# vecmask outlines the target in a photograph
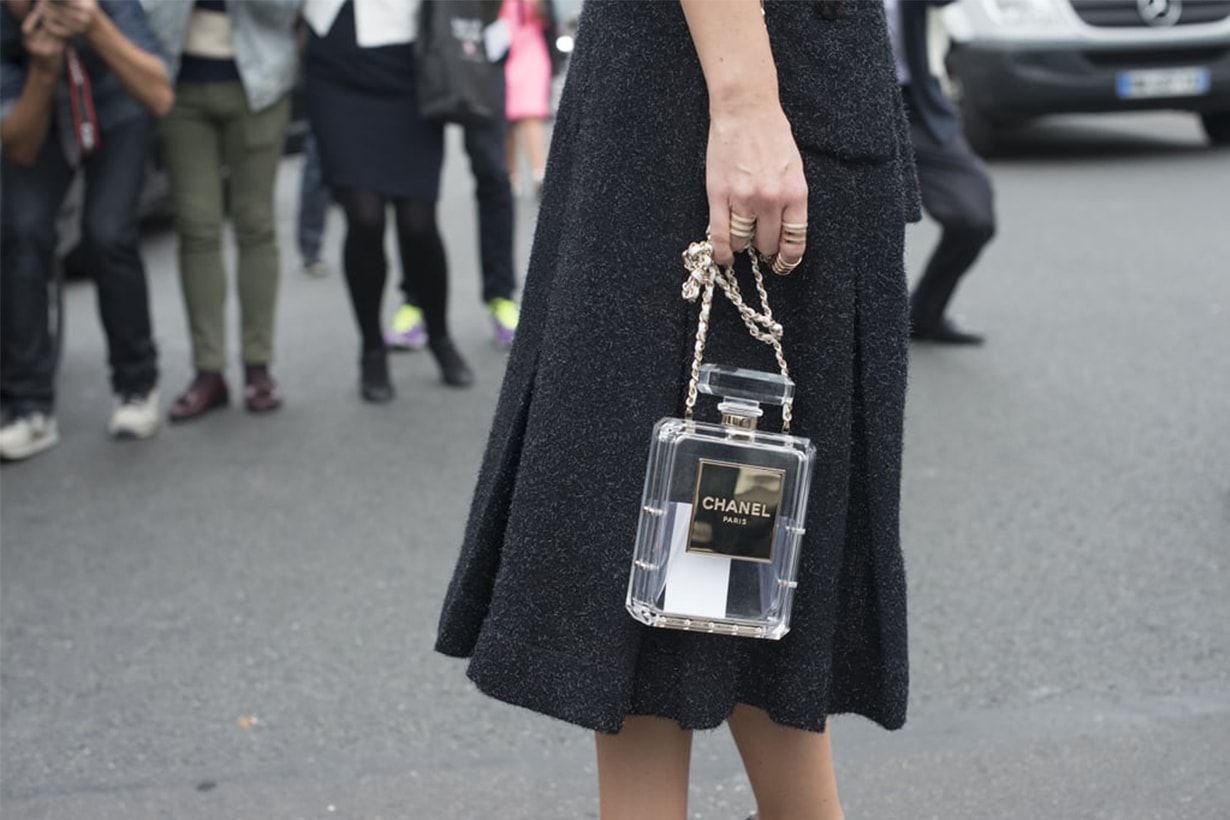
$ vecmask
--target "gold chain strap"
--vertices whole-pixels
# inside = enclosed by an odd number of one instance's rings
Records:
[[[759,256],[750,246],[747,250],[761,304],[761,311],[757,312],[744,301],[732,265],[721,269],[714,260],[712,244],[708,240],[691,244],[683,255],[684,265],[690,274],[682,287],[682,297],[691,303],[701,298],[701,307],[695,339],[694,356],[685,404],[685,418],[691,421],[698,396],[699,375],[709,328],[709,320],[715,287],[720,286],[727,298],[737,309],[750,334],[756,339],[773,347],[782,376],[788,379],[789,373],[781,343],[783,332],[782,326],[773,317],[760,268]],[[789,433],[792,418],[793,398],[785,400],[782,407],[783,432]]]

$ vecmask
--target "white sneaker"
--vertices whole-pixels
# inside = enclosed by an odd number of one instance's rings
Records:
[[[32,411],[6,420],[0,428],[0,460],[13,461],[27,459],[55,445],[58,441],[58,434],[56,422],[53,416],[40,411]]]
[[[143,439],[151,437],[157,431],[160,422],[157,390],[153,390],[145,395],[132,395],[119,398],[108,427],[109,434],[115,439]]]
[[[304,264],[303,271],[305,275],[314,278],[323,278],[329,276],[330,269],[327,263],[319,259],[312,262]]]

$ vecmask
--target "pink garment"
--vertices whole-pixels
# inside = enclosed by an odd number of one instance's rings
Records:
[[[504,0],[500,14],[509,26],[511,37],[508,59],[505,66],[507,89],[506,119],[513,121],[524,119],[546,119],[549,115],[551,72],[551,63],[546,39],[545,22],[538,10],[538,5],[530,0]]]

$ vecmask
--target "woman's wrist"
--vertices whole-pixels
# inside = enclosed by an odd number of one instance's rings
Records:
[[[776,94],[766,93],[761,95],[752,94],[727,96],[710,100],[709,115],[711,125],[721,128],[741,129],[750,126],[766,123],[785,116]]]
[[[757,93],[747,89],[738,92],[718,95],[710,94],[709,111],[711,120],[732,119],[739,119],[751,116],[762,116],[781,112],[781,107],[776,92]]]

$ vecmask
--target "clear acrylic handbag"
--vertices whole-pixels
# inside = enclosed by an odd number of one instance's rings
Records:
[[[755,251],[748,251],[762,307],[759,313],[744,302],[732,268],[720,269],[712,259],[712,246],[706,242],[692,244],[683,256],[690,275],[683,288],[685,300],[702,299],[684,418],[664,417],[653,429],[626,604],[633,618],[652,626],[776,640],[788,633],[814,455],[810,440],[789,434],[794,392],[781,346],[782,329],[772,315]],[[775,348],[780,374],[702,363],[714,291],[719,286],[736,307],[753,337]],[[693,411],[700,393],[719,396],[719,423],[695,421]],[[782,433],[757,430],[764,403],[782,406]]]

